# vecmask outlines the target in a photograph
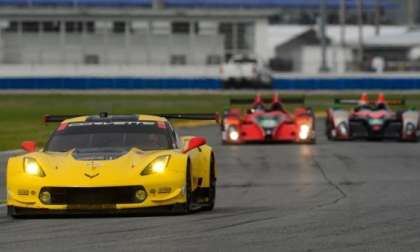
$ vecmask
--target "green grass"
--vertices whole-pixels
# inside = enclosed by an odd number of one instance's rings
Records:
[[[114,114],[158,113],[198,113],[221,112],[230,105],[228,101],[231,96],[220,94],[183,95],[175,94],[137,94],[129,95],[125,94],[117,95],[87,95],[73,94],[69,95],[53,94],[2,94],[0,97],[0,150],[18,149],[21,142],[25,140],[34,140],[41,146],[45,143],[49,135],[56,126],[55,124],[47,125],[43,124],[43,115],[48,114],[95,114],[104,111]],[[327,108],[332,105],[334,97],[327,95],[308,95],[306,106],[311,106],[318,111],[323,111]],[[420,94],[406,95],[409,107],[420,107]],[[241,95],[235,97],[251,97],[248,95]],[[393,98],[399,98],[398,94],[390,97]],[[356,97],[349,95],[344,95],[343,97]],[[291,109],[296,106],[290,106]]]

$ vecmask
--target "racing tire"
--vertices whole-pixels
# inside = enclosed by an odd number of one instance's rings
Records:
[[[23,215],[18,214],[17,209],[15,207],[11,206],[7,206],[7,216],[11,218],[16,219],[22,218],[25,216]]]
[[[332,141],[335,140],[333,136],[332,135],[332,131],[334,127],[331,121],[327,119],[326,132],[327,138]]]
[[[209,200],[207,204],[203,207],[202,206],[202,210],[207,211],[211,211],[213,210],[215,206],[216,194],[216,184],[215,159],[213,154],[212,154],[210,163],[210,167],[209,186],[208,194],[207,196]]]
[[[418,143],[420,141],[418,137],[411,139],[402,139],[401,137],[400,142],[409,143]]]
[[[221,144],[225,146],[233,145],[233,144],[227,141],[223,140],[222,139]]]
[[[317,144],[317,140],[315,139],[310,140],[307,144],[310,145],[316,145]]]
[[[174,212],[178,214],[188,214],[192,212],[193,210],[193,199],[192,184],[191,169],[191,165],[189,159],[188,162],[186,170],[185,186],[186,202],[182,204],[175,205],[173,211]]]

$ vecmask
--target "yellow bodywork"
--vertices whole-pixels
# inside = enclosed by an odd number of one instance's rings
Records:
[[[186,183],[186,170],[189,159],[191,166],[192,187],[193,191],[202,188],[208,188],[210,178],[210,160],[212,156],[212,149],[207,144],[197,149],[192,150],[187,153],[182,153],[183,146],[178,149],[170,150],[145,152],[134,148],[124,155],[116,159],[102,161],[76,160],[72,155],[72,151],[63,153],[45,152],[41,151],[10,158],[7,165],[7,205],[12,207],[36,209],[61,210],[74,209],[75,206],[43,204],[39,197],[42,188],[49,187],[82,188],[102,188],[126,186],[143,186],[148,194],[145,201],[141,203],[119,204],[112,206],[113,209],[129,209],[155,207],[186,203],[185,187]],[[168,154],[170,158],[165,171],[161,174],[141,175],[142,171],[157,158]],[[35,159],[46,175],[43,177],[27,174],[24,169],[24,159],[29,157]],[[139,120],[156,121],[166,121],[165,118],[140,115]],[[88,117],[80,117],[64,121],[63,123],[84,122]],[[187,143],[189,138],[183,138],[183,145]]]

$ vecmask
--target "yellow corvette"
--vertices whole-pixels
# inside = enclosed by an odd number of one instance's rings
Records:
[[[168,120],[172,118],[184,119],[211,119],[212,115],[176,115],[154,116],[143,115],[123,116],[112,116],[105,113],[95,116],[46,116],[47,122],[61,122],[42,150],[36,151],[35,142],[27,141],[22,144],[23,149],[27,151],[25,155],[9,158],[7,166],[7,198],[8,214],[13,217],[42,214],[129,213],[154,212],[158,210],[170,210],[176,213],[189,213],[195,210],[212,210],[215,204],[216,182],[215,156],[212,149],[203,137],[179,137]]]

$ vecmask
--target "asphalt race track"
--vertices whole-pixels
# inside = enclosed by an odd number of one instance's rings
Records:
[[[420,251],[420,144],[367,142],[327,142],[320,126],[318,144],[310,146],[299,145],[225,146],[220,145],[217,127],[205,127],[181,131],[186,135],[205,135],[216,150],[219,171],[217,205],[214,212],[197,213],[189,216],[69,218],[41,219],[24,219],[14,220],[7,217],[5,207],[0,207],[0,251],[184,251]],[[4,173],[4,155],[1,164],[1,197],[5,198]]]

